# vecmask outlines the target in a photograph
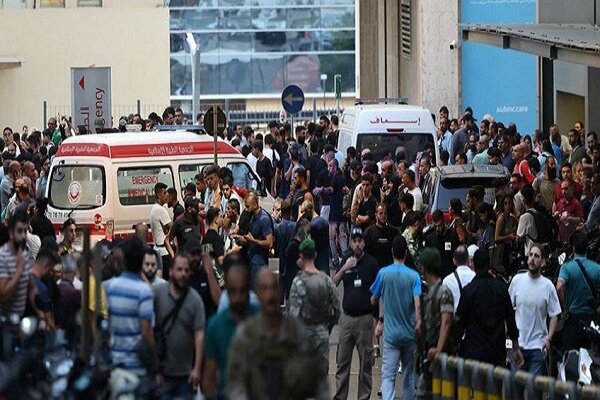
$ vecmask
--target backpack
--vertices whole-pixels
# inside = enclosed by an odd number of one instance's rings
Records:
[[[534,221],[537,233],[537,238],[530,237],[528,238],[539,243],[553,248],[556,245],[559,231],[558,223],[551,213],[542,206],[537,206],[534,210],[530,209],[526,211],[534,217]]]

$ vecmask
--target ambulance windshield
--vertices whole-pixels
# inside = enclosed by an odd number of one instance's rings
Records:
[[[105,182],[104,169],[102,166],[80,165],[57,165],[52,169],[51,176],[48,183],[49,188],[48,191],[49,204],[58,209],[90,209],[101,207],[105,202]]]
[[[373,161],[378,162],[386,158],[390,158],[396,160],[405,160],[412,164],[415,161],[418,154],[426,150],[430,146],[432,155],[434,150],[434,138],[432,134],[420,133],[389,133],[364,134],[359,134],[357,142],[357,151],[359,155],[363,149],[369,148],[373,156]],[[432,164],[436,164],[435,155],[432,160]]]

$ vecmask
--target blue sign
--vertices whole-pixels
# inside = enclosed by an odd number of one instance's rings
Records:
[[[471,106],[479,120],[486,114],[491,114],[495,120],[507,124],[514,121],[520,134],[531,134],[538,127],[537,72],[537,56],[468,41],[463,43],[462,52],[462,107]],[[507,1],[503,0],[463,0],[461,10],[461,24],[517,24],[536,23],[536,0]]]
[[[301,88],[295,85],[289,85],[283,90],[281,98],[283,107],[285,111],[291,114],[295,114],[302,110],[304,103],[304,94]]]

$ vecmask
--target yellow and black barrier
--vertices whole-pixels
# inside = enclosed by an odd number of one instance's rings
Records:
[[[592,385],[581,387],[574,382],[563,382],[547,376],[535,376],[523,371],[511,371],[507,369],[472,360],[467,360],[457,357],[441,354],[436,357],[433,363],[432,374],[432,400],[533,400],[538,399],[553,400],[569,398],[569,400],[588,399],[600,400],[600,386]]]

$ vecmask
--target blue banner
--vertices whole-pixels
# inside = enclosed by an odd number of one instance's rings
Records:
[[[537,70],[537,56],[466,41],[462,43],[462,109],[470,105],[479,121],[484,114],[490,114],[494,116],[495,121],[500,121],[507,125],[511,122],[516,123],[518,130],[521,134],[531,134],[538,127]],[[536,0],[461,0],[461,24],[467,24],[520,24],[536,22]]]

